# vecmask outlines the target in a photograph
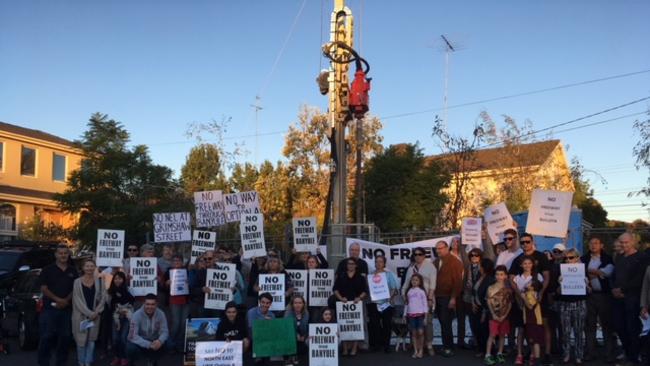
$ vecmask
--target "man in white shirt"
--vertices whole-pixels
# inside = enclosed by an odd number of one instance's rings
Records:
[[[513,229],[507,229],[504,233],[503,240],[505,244],[507,249],[499,254],[496,262],[496,266],[503,265],[509,270],[515,258],[522,254],[523,252],[519,245],[517,231]]]

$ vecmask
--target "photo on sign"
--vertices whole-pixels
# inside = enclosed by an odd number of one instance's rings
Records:
[[[184,361],[186,365],[195,365],[195,350],[196,342],[207,341],[214,341],[220,320],[219,318],[194,318],[186,320],[185,333]]]

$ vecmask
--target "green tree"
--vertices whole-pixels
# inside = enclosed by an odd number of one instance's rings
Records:
[[[265,233],[270,236],[277,237],[285,234],[285,228],[290,225],[293,214],[294,193],[290,182],[289,169],[283,164],[278,162],[275,166],[267,160],[262,163],[259,170],[259,174],[254,188],[259,193],[261,206],[265,221]]]
[[[643,169],[650,170],[650,107],[646,113],[645,119],[635,121],[634,126],[635,130],[639,133],[639,140],[633,149],[633,154],[636,160],[635,165],[638,170]],[[646,182],[646,187],[637,192],[633,192],[632,194],[643,195],[647,197],[650,196],[650,178],[649,176]]]
[[[229,178],[228,183],[229,187],[234,191],[239,192],[254,190],[255,188],[255,184],[258,178],[259,174],[257,168],[252,164],[247,162],[243,164],[237,162],[233,168],[231,175]]]
[[[221,154],[218,148],[214,144],[206,143],[201,143],[191,149],[181,170],[180,182],[187,193],[191,194],[195,192],[207,190],[227,190],[227,181],[222,169]]]
[[[449,175],[435,162],[426,162],[421,148],[416,144],[390,145],[387,150],[371,159],[365,172],[366,192],[366,209],[368,220],[375,223],[382,231],[423,230],[433,227],[441,210],[447,202],[447,196],[441,191],[449,185]]]
[[[172,179],[172,172],[169,168],[153,163],[145,146],[139,145],[128,148],[129,134],[122,124],[112,119],[105,114],[94,113],[87,124],[88,129],[75,144],[83,153],[85,157],[81,162],[81,167],[71,173],[64,192],[55,195],[55,199],[64,211],[73,214],[79,215],[79,221],[75,229],[75,237],[83,248],[95,248],[97,229],[101,228],[126,230],[126,240],[130,242],[142,242],[152,230],[152,213],[182,209],[191,209],[191,202],[186,200],[177,182]]]

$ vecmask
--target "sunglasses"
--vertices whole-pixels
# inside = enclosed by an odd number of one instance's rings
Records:
[[[555,248],[552,252],[555,254],[559,254],[563,253],[563,251],[556,249]]]
[[[510,241],[514,240],[514,237],[504,237],[504,241]]]
[[[519,242],[522,244],[529,244],[533,242],[529,240],[528,240],[523,240]]]
[[[414,253],[414,256],[424,256],[424,253]]]
[[[470,257],[480,257],[480,255],[476,253],[473,253],[468,256]]]
[[[210,261],[208,260],[212,260],[215,258],[213,257],[206,257],[203,259]]]
[[[571,260],[578,258],[577,256],[567,256],[566,259]]]
[[[128,250],[127,248],[127,251],[132,252],[136,252],[139,250],[137,249],[133,249],[129,248]]]

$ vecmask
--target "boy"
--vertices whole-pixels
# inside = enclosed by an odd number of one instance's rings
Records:
[[[487,302],[490,316],[489,325],[490,334],[487,342],[484,363],[489,366],[495,365],[497,363],[502,364],[506,361],[503,352],[506,337],[510,331],[510,324],[508,318],[512,304],[512,290],[507,286],[508,272],[507,267],[503,265],[498,265],[495,270],[495,276],[496,282],[487,289]],[[492,346],[497,336],[499,339],[498,352],[496,356],[491,356]]]

